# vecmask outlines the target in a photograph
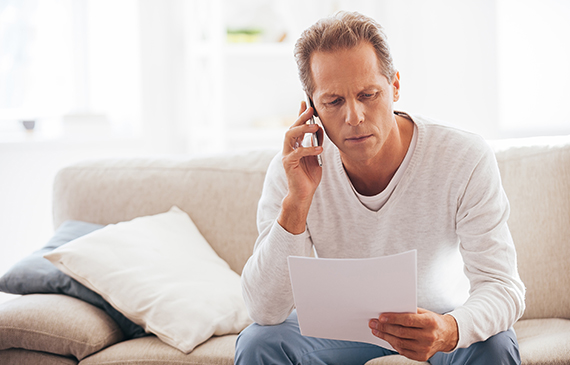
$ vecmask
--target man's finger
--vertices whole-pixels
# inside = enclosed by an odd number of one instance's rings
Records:
[[[406,327],[423,328],[424,324],[421,317],[417,314],[401,313],[383,313],[379,318],[379,322],[383,324],[387,324],[398,325]]]
[[[421,361],[426,361],[433,354],[429,345],[427,346],[416,339],[414,334],[411,336],[394,334],[389,331],[384,331],[373,329],[372,334],[388,342],[399,354],[414,360]],[[402,329],[413,332],[420,330],[409,328],[401,327]],[[384,326],[397,327],[399,326],[385,325],[381,325]]]
[[[300,107],[298,114],[299,117],[307,108],[306,103],[305,101],[302,101]]]
[[[422,314],[433,313],[425,309],[418,307],[417,310],[417,314]]]
[[[296,146],[297,143],[301,143],[303,141],[305,134],[319,132],[317,131],[321,128],[317,125],[306,124],[302,124],[297,126],[292,126],[286,133],[284,144],[284,153],[289,153],[295,149],[301,146]]]
[[[293,124],[290,128],[295,128],[293,127],[298,126],[304,124],[310,119],[313,114],[313,108],[311,107],[305,109],[304,110],[302,113],[300,113],[298,118]]]
[[[418,342],[413,339],[402,338],[388,333],[381,332],[376,336],[386,341],[399,352],[406,350],[411,351],[415,351]]]
[[[304,157],[313,156],[315,156],[321,153],[322,153],[322,147],[318,146],[319,147],[299,147],[294,150],[290,155],[292,159],[300,160]]]
[[[374,319],[369,322],[369,327],[373,330],[373,334],[379,337],[379,334],[389,335],[403,339],[418,339],[421,335],[421,329],[412,327],[406,327],[399,325],[377,322],[379,321]]]

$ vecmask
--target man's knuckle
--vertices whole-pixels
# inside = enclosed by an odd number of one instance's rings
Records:
[[[394,326],[393,332],[399,337],[402,337],[405,333],[406,332],[404,327],[398,326]]]
[[[393,346],[401,349],[402,348],[404,347],[404,341],[402,339],[398,338],[397,337],[394,341],[394,345]]]
[[[437,336],[434,332],[429,332],[426,337],[429,342],[432,343],[436,342],[438,337]]]

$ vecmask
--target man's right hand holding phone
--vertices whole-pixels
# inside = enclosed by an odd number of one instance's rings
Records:
[[[291,234],[300,234],[304,232],[308,213],[314,194],[321,180],[322,174],[322,169],[319,165],[316,156],[323,152],[323,148],[319,146],[310,146],[304,147],[302,143],[306,133],[316,133],[319,141],[323,141],[323,129],[316,124],[307,124],[314,112],[313,107],[307,107],[306,102],[302,102],[298,118],[286,133],[284,142],[282,162],[287,176],[288,186],[288,193],[283,200],[281,212],[278,218],[278,223]]]

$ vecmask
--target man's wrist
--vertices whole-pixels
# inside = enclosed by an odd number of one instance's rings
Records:
[[[443,352],[450,352],[456,349],[459,341],[459,331],[457,321],[452,315],[446,314],[442,316],[447,325],[448,333],[445,349],[444,347]]]
[[[281,212],[278,218],[278,223],[287,231],[292,234],[300,234],[305,231],[306,221],[311,202],[299,201],[288,195],[283,199]]]

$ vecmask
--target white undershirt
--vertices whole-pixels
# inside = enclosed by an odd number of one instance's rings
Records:
[[[377,211],[381,209],[388,200],[401,179],[409,164],[417,143],[417,127],[414,122],[414,127],[412,139],[405,157],[401,164],[394,175],[386,188],[378,194],[373,196],[365,196],[357,192],[349,178],[350,186],[362,204],[372,211]]]

